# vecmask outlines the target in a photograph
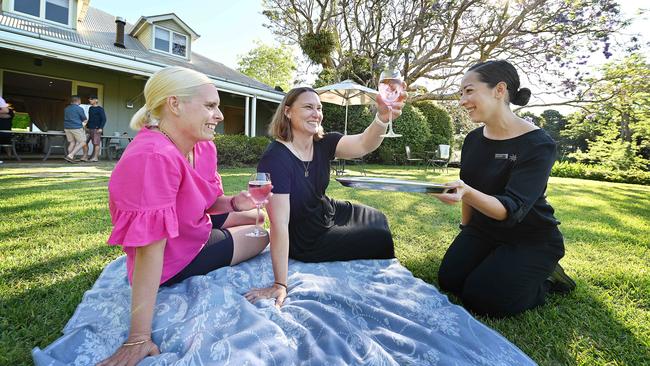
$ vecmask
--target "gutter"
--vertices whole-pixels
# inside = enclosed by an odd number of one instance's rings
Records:
[[[9,33],[8,37],[0,37],[0,44],[5,48],[78,63],[81,59],[86,64],[118,71],[127,71],[131,73],[148,77],[157,71],[169,65],[109,51],[101,48],[95,47],[34,33],[11,27],[0,25],[0,33],[5,32]],[[285,94],[265,90],[213,75],[206,75],[213,80],[218,89],[240,95],[251,97],[256,96],[262,99],[280,103]],[[98,54],[108,56],[116,59],[97,58]],[[64,47],[51,47],[56,45]]]

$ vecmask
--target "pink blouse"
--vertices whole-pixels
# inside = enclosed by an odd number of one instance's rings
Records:
[[[223,192],[220,177],[217,172],[217,154],[215,144],[210,141],[201,141],[194,146],[194,169],[170,140],[159,132],[143,128],[130,143],[112,172],[109,182],[109,206],[113,228],[107,243],[114,245],[121,245],[127,256],[127,267],[129,282],[132,282],[133,271],[136,247],[145,246],[157,240],[167,239],[164,254],[161,284],[178,273],[194,259],[208,240],[212,225],[206,211]]]

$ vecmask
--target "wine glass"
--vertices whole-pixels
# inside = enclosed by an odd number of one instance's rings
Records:
[[[270,173],[262,173],[258,172],[251,175],[248,184],[248,192],[250,193],[251,197],[257,208],[256,223],[254,230],[245,235],[251,237],[262,237],[267,235],[266,231],[259,226],[259,222],[260,210],[264,202],[268,197],[272,189]]]
[[[398,70],[394,68],[386,68],[380,75],[378,90],[382,98],[388,107],[390,112],[389,115],[389,128],[388,133],[381,135],[383,137],[401,137],[402,135],[394,133],[392,125],[392,104],[397,101],[403,90],[403,82],[400,74]]]

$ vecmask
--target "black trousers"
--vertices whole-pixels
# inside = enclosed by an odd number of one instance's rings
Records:
[[[289,256],[303,262],[343,261],[361,259],[390,259],[395,257],[393,240],[386,216],[380,211],[371,207],[348,202],[335,200],[336,212],[333,226],[323,233],[316,242],[308,246],[302,246],[297,243],[291,243]]]
[[[465,227],[452,243],[443,257],[438,276],[439,285],[442,290],[452,293],[460,298],[467,309],[477,314],[495,317],[504,317],[514,315],[543,304],[548,291],[548,284],[546,280],[564,254],[563,236],[557,229],[532,235],[526,241],[495,238],[489,234],[472,227]]]

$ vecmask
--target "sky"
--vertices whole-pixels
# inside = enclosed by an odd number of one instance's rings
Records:
[[[200,35],[199,39],[192,44],[192,50],[232,68],[237,68],[237,57],[245,54],[255,47],[254,41],[258,40],[269,45],[278,43],[269,29],[263,26],[267,19],[261,14],[262,10],[261,0],[213,0],[209,1],[187,0],[156,0],[137,1],[129,0],[92,0],[90,5],[114,15],[126,18],[127,22],[134,24],[140,16],[146,16],[162,14],[173,12],[177,15],[196,32]],[[650,41],[650,31],[648,27],[650,23],[650,17],[647,13],[642,17],[633,15],[641,5],[650,10],[650,3],[646,0],[620,0],[623,12],[626,16],[634,18],[634,22],[626,33],[640,33],[646,42]],[[598,63],[609,61],[597,54],[593,62]],[[650,59],[650,47],[645,52]]]

